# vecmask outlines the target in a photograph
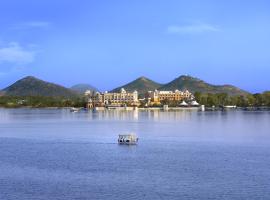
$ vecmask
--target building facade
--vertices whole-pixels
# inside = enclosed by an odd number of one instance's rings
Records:
[[[157,90],[153,91],[148,91],[148,92],[145,96],[145,98],[139,100],[138,97],[138,93],[137,91],[131,92],[127,92],[123,87],[120,92],[116,92],[112,93],[106,92],[102,93],[98,92],[91,93],[87,92],[85,94],[89,99],[88,98],[87,108],[92,109],[90,108],[99,107],[113,107],[134,106],[145,105],[149,106],[158,105],[162,103],[175,102],[179,102],[185,100],[193,100],[194,98],[193,94],[188,91],[189,90],[181,91],[177,90],[173,91],[161,91]]]
[[[173,91],[162,91],[156,90],[154,91],[149,91],[147,95],[147,99],[148,98],[150,104],[159,104],[163,101],[180,101],[186,99],[192,99],[194,98],[192,92],[191,94],[188,90],[182,91],[177,90]]]
[[[138,106],[139,104],[138,97],[138,93],[139,92],[135,91],[131,93],[126,91],[125,90],[123,87],[119,93],[110,93],[106,92],[102,93],[97,92],[91,95],[88,101],[88,103],[87,107],[89,108],[107,106]]]

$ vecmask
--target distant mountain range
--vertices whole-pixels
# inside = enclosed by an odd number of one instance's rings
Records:
[[[93,92],[98,91],[98,89],[94,87],[89,84],[77,84],[73,86],[70,88],[70,89],[80,94],[85,94],[83,93],[87,90],[89,90]]]
[[[214,85],[207,83],[200,79],[189,76],[179,76],[179,77],[170,82],[166,84],[161,84],[149,79],[145,77],[141,77],[127,84],[120,87],[115,88],[110,92],[119,92],[121,88],[125,88],[126,91],[132,92],[136,89],[141,96],[148,91],[157,89],[160,90],[176,90],[174,89],[184,90],[186,89],[193,93],[197,91],[203,93],[226,93],[230,95],[244,95],[249,94],[248,92],[231,85]],[[28,76],[24,78],[19,80],[1,91],[0,90],[0,95],[21,96],[53,96],[74,97],[85,92],[86,90],[97,91],[96,87],[86,84],[79,84],[75,85],[70,88],[63,87],[63,86],[41,80],[36,78],[32,76]]]
[[[141,77],[127,84],[112,90],[114,92],[118,91],[122,88],[124,88],[128,91],[133,92],[131,91],[137,90],[139,94],[143,94],[148,91],[157,89],[160,90],[186,90],[186,89],[193,93],[197,91],[197,92],[206,93],[226,93],[229,95],[244,95],[248,94],[248,92],[231,85],[213,85],[205,82],[197,78],[196,78],[189,76],[183,76],[183,75],[166,84],[161,84],[153,81],[145,77]]]

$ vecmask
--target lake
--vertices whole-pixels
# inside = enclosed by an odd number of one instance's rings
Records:
[[[83,112],[73,113],[66,109],[0,109],[0,200],[52,200],[125,199],[246,199],[270,199],[270,111],[210,111],[206,112],[190,111],[127,111]],[[139,137],[139,144],[134,146],[117,145],[118,134],[134,131]]]

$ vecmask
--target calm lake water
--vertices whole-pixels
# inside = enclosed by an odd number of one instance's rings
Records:
[[[125,112],[119,111],[70,113],[68,109],[0,109],[0,200],[50,200],[119,199],[244,199],[270,199],[270,112],[229,111],[225,112],[206,112],[188,111],[166,112],[157,111]],[[126,146],[118,145],[116,141],[119,133],[136,132],[140,139],[138,146]]]

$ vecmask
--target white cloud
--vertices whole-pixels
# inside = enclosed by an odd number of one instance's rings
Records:
[[[222,31],[219,28],[213,25],[202,23],[198,23],[200,24],[194,24],[181,26],[177,25],[172,25],[167,28],[167,32],[173,34],[195,34],[207,32],[217,32]]]
[[[33,62],[35,58],[35,51],[31,51],[24,48],[20,45],[17,43],[13,42],[4,47],[0,47],[0,64],[3,63],[8,63],[12,64],[23,65],[28,64]]]
[[[17,29],[21,29],[36,28],[42,29],[47,28],[51,26],[51,23],[46,21],[30,21],[28,22],[20,23],[13,26],[10,28]]]
[[[27,22],[23,24],[26,26],[31,27],[42,28],[46,28],[50,26],[52,24],[50,22],[42,21],[33,21],[31,22]]]

